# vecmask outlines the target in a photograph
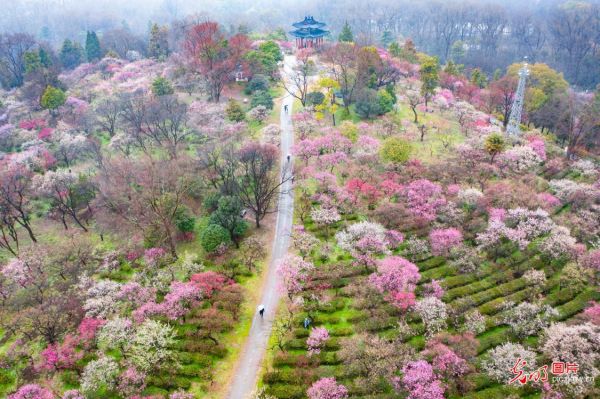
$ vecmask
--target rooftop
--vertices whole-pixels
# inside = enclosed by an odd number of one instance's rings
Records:
[[[317,38],[322,37],[328,34],[330,32],[329,31],[318,28],[305,28],[303,29],[298,29],[289,32],[292,36],[300,38]]]
[[[325,26],[326,24],[322,22],[316,21],[313,16],[305,16],[304,20],[299,22],[298,22],[291,24],[296,28],[321,28]]]

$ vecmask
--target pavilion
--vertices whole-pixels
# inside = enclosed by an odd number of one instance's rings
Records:
[[[296,38],[296,48],[309,48],[318,47],[323,44],[324,38],[329,32],[329,31],[323,28],[327,25],[325,23],[316,21],[312,16],[306,16],[303,21],[292,24],[295,29],[289,33]]]

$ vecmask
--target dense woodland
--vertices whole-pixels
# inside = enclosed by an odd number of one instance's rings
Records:
[[[315,0],[301,2],[262,0],[250,4],[244,1],[206,1],[201,3],[183,0],[167,0],[145,1],[142,7],[134,2],[115,4],[105,1],[38,0],[29,3],[12,2],[4,6],[0,23],[7,31],[18,32],[25,30],[37,38],[55,44],[67,37],[83,41],[85,30],[95,30],[111,41],[125,42],[142,50],[149,20],[173,26],[186,26],[210,18],[219,20],[231,34],[239,30],[246,32],[269,32],[279,28],[286,32],[290,24],[307,13],[329,23],[334,39],[341,32],[346,22],[351,26],[359,43],[387,47],[392,41],[411,38],[421,50],[439,57],[442,63],[450,59],[469,68],[481,68],[489,76],[526,56],[533,62],[543,62],[560,71],[571,84],[591,90],[600,82],[600,8],[597,0],[583,1],[546,0],[537,2],[487,0],[483,1],[453,0],[402,1],[372,0],[364,2],[348,1],[327,2]],[[122,15],[128,16],[125,22]]]
[[[182,399],[223,397],[253,319],[273,239],[274,215],[285,182],[294,183],[294,225],[289,253],[276,265],[282,297],[255,399],[440,398],[597,398],[600,370],[600,92],[580,88],[593,87],[595,39],[583,40],[592,47],[576,56],[578,71],[558,53],[551,25],[575,13],[598,18],[593,5],[569,4],[532,13],[529,23],[541,23],[545,39],[530,63],[520,136],[505,133],[517,86],[520,48],[507,38],[517,25],[508,6],[503,14],[490,5],[410,5],[397,14],[386,4],[386,22],[363,25],[354,6],[331,17],[335,33],[321,49],[295,49],[277,23],[256,27],[192,17],[148,25],[145,35],[108,25],[58,37],[58,29],[39,34],[7,32],[0,36],[0,247],[0,395],[13,399],[157,398]],[[527,374],[553,362],[578,363],[577,380],[509,383],[516,360],[524,360]],[[293,171],[280,162],[280,98],[293,95]],[[442,14],[463,15],[463,33],[443,33]],[[598,30],[592,23],[577,21],[576,28]],[[368,13],[378,13],[384,3],[374,2]]]

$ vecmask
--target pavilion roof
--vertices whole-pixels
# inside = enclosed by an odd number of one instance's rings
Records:
[[[330,31],[318,28],[305,28],[301,29],[297,29],[289,32],[292,36],[300,38],[317,38],[322,37],[328,34],[329,32]]]
[[[297,28],[321,28],[325,26],[326,24],[322,22],[317,21],[311,16],[305,16],[304,20],[299,22],[294,23],[291,25]]]

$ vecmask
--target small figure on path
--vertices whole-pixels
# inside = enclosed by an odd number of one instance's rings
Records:
[[[303,325],[304,323],[304,328],[307,329],[308,329],[309,326],[311,322],[311,319],[308,317],[307,316],[304,320]]]
[[[287,157],[287,161],[289,162],[291,158],[291,156],[288,152]]]
[[[264,316],[265,306],[262,304],[261,303],[258,307],[258,312],[260,315],[262,319]]]
[[[288,112],[288,106],[286,103],[284,106],[284,110],[287,115]]]

